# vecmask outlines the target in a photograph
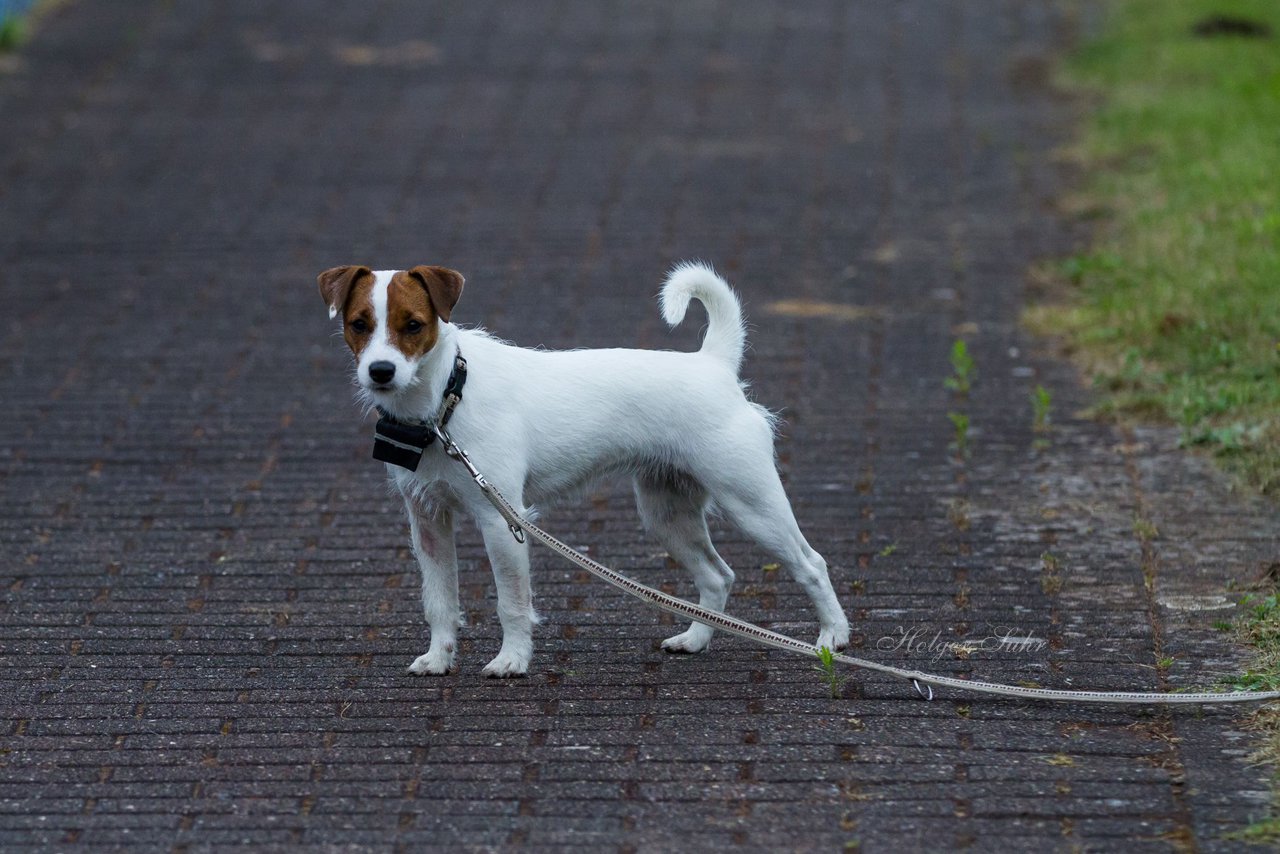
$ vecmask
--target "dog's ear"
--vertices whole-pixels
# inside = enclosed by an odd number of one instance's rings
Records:
[[[417,266],[408,271],[410,275],[419,280],[428,293],[433,307],[441,319],[447,322],[460,296],[465,281],[463,276],[455,270],[437,266]]]
[[[329,318],[335,318],[345,305],[352,287],[356,280],[365,275],[371,275],[372,271],[368,267],[360,266],[343,266],[326,270],[319,275],[317,280],[320,292],[329,308]]]

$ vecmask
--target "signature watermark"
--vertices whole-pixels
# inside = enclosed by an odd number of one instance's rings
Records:
[[[874,647],[880,651],[900,650],[914,657],[929,657],[933,662],[945,657],[967,658],[977,652],[1024,655],[1042,651],[1048,647],[1048,641],[1021,630],[1005,627],[995,627],[990,635],[960,640],[944,640],[941,631],[921,626],[904,627],[900,625],[894,632],[878,639]]]

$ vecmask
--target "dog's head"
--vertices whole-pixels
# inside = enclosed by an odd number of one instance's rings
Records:
[[[327,270],[318,276],[319,290],[329,308],[330,317],[342,316],[344,338],[356,358],[357,381],[375,400],[382,395],[394,395],[415,383],[418,365],[439,341],[442,324],[447,323],[463,288],[464,279],[457,271],[437,266],[419,266],[406,271],[374,271],[364,266],[344,266]]]

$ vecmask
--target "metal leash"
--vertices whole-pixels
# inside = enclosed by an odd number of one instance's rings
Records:
[[[768,646],[812,657],[821,657],[817,646],[760,627],[740,619],[699,606],[639,583],[583,555],[524,518],[476,468],[466,453],[449,436],[445,429],[437,424],[433,429],[447,455],[466,468],[487,499],[504,518],[516,539],[523,544],[526,533],[566,559],[620,589],[660,609]],[[1037,700],[1123,704],[1175,704],[1255,702],[1280,698],[1280,691],[1247,691],[1223,693],[1180,693],[1114,692],[1033,688],[946,677],[892,666],[833,652],[831,658],[847,665],[880,672],[912,682],[917,692],[928,701],[933,699],[932,686],[949,687],[965,691]]]

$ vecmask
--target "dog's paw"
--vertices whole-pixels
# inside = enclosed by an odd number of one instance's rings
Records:
[[[453,654],[452,649],[433,649],[417,658],[408,668],[408,672],[415,675],[446,675],[452,667],[453,661]]]
[[[706,650],[709,645],[712,631],[701,624],[697,624],[681,634],[668,638],[662,642],[662,647],[666,652],[682,654],[695,654]]]
[[[820,647],[825,647],[833,651],[840,650],[848,646],[850,638],[850,629],[847,623],[840,626],[825,627],[821,629],[816,645]]]
[[[513,652],[504,647],[497,656],[487,664],[483,670],[485,676],[493,678],[514,678],[526,676],[531,655],[529,652]]]

